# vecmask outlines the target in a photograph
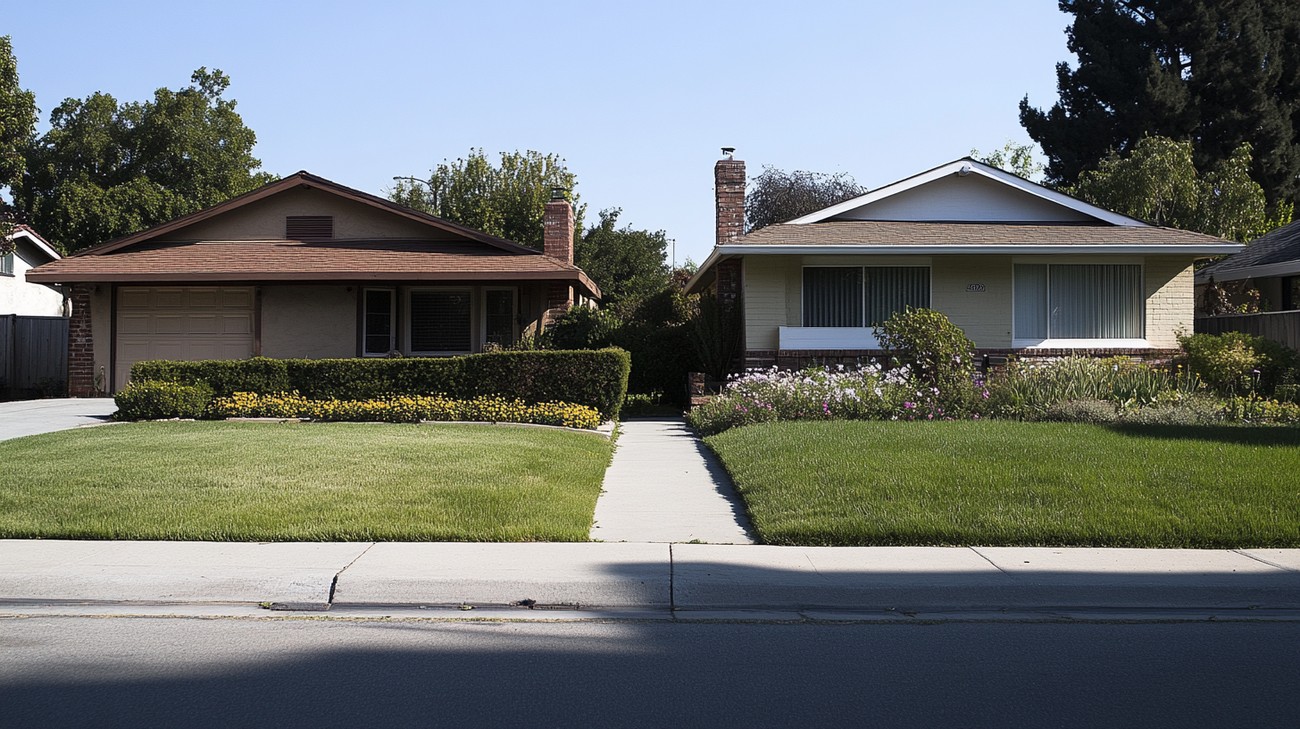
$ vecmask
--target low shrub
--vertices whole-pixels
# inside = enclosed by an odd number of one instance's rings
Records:
[[[631,361],[627,353],[616,348],[590,351],[503,351],[447,358],[339,359],[285,359],[253,358],[245,360],[173,361],[148,361],[136,363],[131,372],[132,382],[173,382],[208,385],[218,396],[227,397],[239,392],[266,394],[296,391],[310,399],[362,400],[410,395],[434,395],[461,400],[492,396],[532,403],[567,402],[594,407],[605,420],[615,417],[626,393]]]
[[[1099,424],[1105,424],[1117,421],[1120,417],[1118,412],[1112,403],[1094,399],[1085,399],[1081,400],[1068,400],[1055,403],[1049,406],[1044,413],[1042,419],[1047,421],[1058,422],[1077,422]]]
[[[1221,410],[1223,418],[1235,422],[1261,424],[1300,424],[1300,404],[1266,399],[1253,395],[1230,397]]]
[[[1297,375],[1296,369],[1300,362],[1296,352],[1276,341],[1240,332],[1226,332],[1218,335],[1200,334],[1180,337],[1179,342],[1183,349],[1188,368],[1208,385],[1222,394],[1233,395],[1255,392],[1268,396],[1273,395],[1278,386],[1293,383]]]
[[[876,331],[880,344],[894,359],[897,364],[908,368],[919,387],[932,390],[942,408],[952,414],[965,413],[973,410],[975,391],[971,383],[975,374],[973,342],[941,312],[930,309],[908,307],[903,311],[896,313],[878,327]]]
[[[669,401],[662,392],[652,392],[648,393],[630,393],[626,396],[623,406],[620,411],[620,419],[626,419],[630,417],[651,416],[680,415],[682,411],[682,407]]]
[[[113,417],[118,420],[129,421],[180,418],[199,418],[204,415],[214,395],[212,388],[202,383],[189,385],[172,382],[141,382],[129,384],[113,397],[118,408]]]
[[[399,396],[363,400],[313,399],[296,392],[263,394],[241,392],[215,399],[208,412],[214,417],[251,417],[302,418],[319,421],[379,422],[460,421],[530,423],[589,429],[597,427],[601,421],[600,413],[592,407],[560,402],[530,403],[493,396],[483,396],[465,400],[450,399],[438,396]]]

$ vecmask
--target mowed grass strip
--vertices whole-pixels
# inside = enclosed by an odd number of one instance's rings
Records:
[[[731,473],[763,542],[787,545],[980,545],[1231,548],[1300,546],[1300,428],[1133,427],[1118,429],[1082,424],[986,421],[978,422],[786,422],[738,428],[707,439]]]
[[[611,442],[597,435],[529,427],[337,423],[309,424],[177,422],[111,425],[0,442],[0,537],[260,541],[587,541],[600,484],[612,453]]]

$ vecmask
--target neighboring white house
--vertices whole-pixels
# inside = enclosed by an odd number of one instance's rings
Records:
[[[61,316],[65,314],[63,293],[49,285],[30,283],[26,280],[26,273],[29,269],[62,258],[51,245],[28,226],[20,225],[5,240],[13,242],[13,250],[0,255],[0,315],[16,314],[26,316]]]
[[[1199,258],[1237,252],[1242,246],[1205,235],[1152,225],[1086,203],[972,159],[960,159],[803,217],[743,235],[745,178],[743,161],[727,158],[716,164],[717,245],[688,284],[689,292],[707,292],[742,312],[744,364],[797,366],[811,362],[849,361],[881,354],[873,327],[907,306],[940,310],[965,331],[981,354],[991,356],[1119,355],[1158,358],[1178,349],[1177,333],[1193,329],[1193,263]]]

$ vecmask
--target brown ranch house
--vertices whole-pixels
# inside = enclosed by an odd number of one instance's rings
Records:
[[[853,362],[882,354],[873,327],[907,306],[937,309],[965,331],[987,363],[1011,355],[1027,358],[1079,355],[1165,359],[1177,350],[1179,332],[1192,333],[1194,318],[1193,266],[1196,259],[1236,252],[1242,246],[1202,234],[1156,226],[1091,205],[970,158],[959,159],[794,220],[743,235],[745,164],[728,156],[715,164],[717,235],[715,247],[688,284],[688,291],[704,293],[741,309],[744,364],[751,367]]]
[[[86,397],[122,389],[135,362],[148,359],[305,358],[457,355],[478,352],[489,344],[509,345],[526,333],[534,333],[572,305],[598,301],[601,290],[573,262],[573,209],[558,190],[546,207],[543,252],[417,211],[304,172],[299,172],[221,204],[34,268],[27,273],[28,281],[69,286],[72,308],[69,337],[69,395]]]

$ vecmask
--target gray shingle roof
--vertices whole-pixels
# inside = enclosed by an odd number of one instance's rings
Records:
[[[1246,268],[1300,260],[1300,220],[1277,229],[1249,243],[1245,249],[1204,268],[1197,272],[1197,279],[1207,279],[1212,276],[1224,274]]]

